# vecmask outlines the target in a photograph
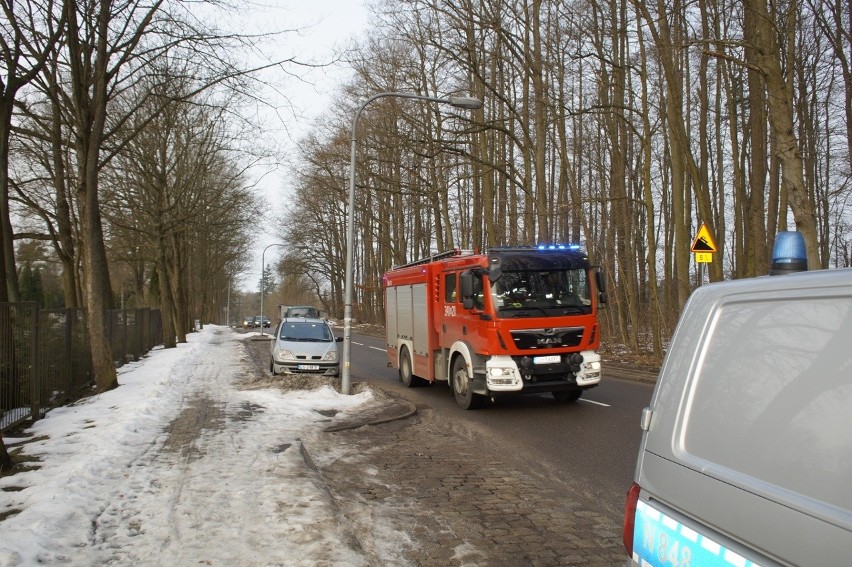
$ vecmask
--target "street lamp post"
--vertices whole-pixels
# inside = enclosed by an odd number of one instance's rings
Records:
[[[264,316],[263,309],[263,305],[265,282],[265,253],[270,247],[277,246],[287,246],[282,243],[275,243],[269,245],[265,247],[262,253],[261,279],[260,290],[260,313],[261,321],[260,319],[261,337],[265,336],[264,335],[263,316]]]
[[[351,150],[349,172],[349,185],[347,219],[347,247],[345,267],[345,286],[343,354],[341,381],[341,394],[350,394],[351,370],[351,334],[353,291],[354,206],[355,202],[355,170],[357,139],[357,126],[360,115],[367,105],[380,98],[389,97],[405,98],[450,105],[455,107],[474,110],[482,107],[484,103],[480,99],[465,97],[449,97],[445,98],[425,96],[412,93],[390,92],[384,92],[373,95],[369,98],[359,107],[354,116],[351,129]]]

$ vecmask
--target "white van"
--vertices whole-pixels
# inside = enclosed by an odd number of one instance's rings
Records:
[[[652,399],[642,416],[643,434],[633,486],[628,493],[623,539],[633,565],[678,567],[693,566],[852,566],[852,268],[757,278],[705,285],[695,291],[685,307],[664,362]]]

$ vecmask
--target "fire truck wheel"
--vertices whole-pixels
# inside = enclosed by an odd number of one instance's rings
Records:
[[[412,361],[407,347],[402,347],[400,351],[399,360],[399,379],[405,387],[410,388],[418,385],[416,377],[413,376]]]
[[[577,390],[561,391],[552,392],[553,397],[559,402],[575,402],[580,398],[582,394],[582,390],[576,389]]]
[[[453,363],[452,372],[452,389],[457,403],[462,409],[469,410],[480,408],[484,400],[483,396],[473,393],[471,381],[467,371],[465,362],[463,356],[457,356]]]

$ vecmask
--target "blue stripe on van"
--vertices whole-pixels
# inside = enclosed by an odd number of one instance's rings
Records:
[[[640,500],[637,505],[635,520],[633,549],[633,561],[641,567],[759,567],[759,565],[726,548],[715,541],[669,517],[646,502]]]

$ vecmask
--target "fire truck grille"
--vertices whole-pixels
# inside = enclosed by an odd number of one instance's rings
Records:
[[[581,343],[584,327],[564,327],[562,328],[547,328],[516,330],[510,332],[515,345],[519,350],[544,349],[548,349],[560,347],[570,347],[577,346]]]

